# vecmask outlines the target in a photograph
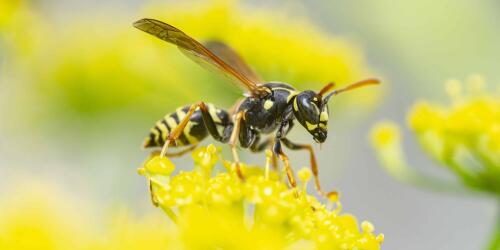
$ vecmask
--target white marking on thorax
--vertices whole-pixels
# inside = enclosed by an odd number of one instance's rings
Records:
[[[265,101],[263,106],[265,110],[269,110],[274,104],[274,102],[270,100],[267,100]]]

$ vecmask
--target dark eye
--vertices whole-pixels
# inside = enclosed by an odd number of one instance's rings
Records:
[[[320,113],[319,108],[310,98],[302,98],[299,102],[300,109],[305,119],[311,123],[315,124],[319,122],[319,117]]]

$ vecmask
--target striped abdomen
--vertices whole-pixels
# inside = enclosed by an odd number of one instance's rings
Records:
[[[178,126],[189,110],[190,106],[186,106],[177,109],[175,112],[168,114],[162,119],[158,121],[154,127],[150,130],[150,134],[145,140],[143,146],[144,148],[153,147],[159,147],[163,146],[170,132]],[[201,110],[198,108],[191,117],[188,123],[174,145],[171,146],[183,146],[195,144],[207,137],[208,132],[203,121]],[[216,125],[225,126],[230,123],[229,116],[227,112],[221,109],[217,109],[213,104],[207,103],[206,105],[210,114]]]

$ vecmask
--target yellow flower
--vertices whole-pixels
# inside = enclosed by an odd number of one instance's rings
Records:
[[[214,145],[197,149],[192,155],[196,166],[190,171],[183,171],[177,174],[166,173],[161,175],[166,182],[153,189],[152,195],[158,204],[177,225],[178,234],[186,249],[347,249],[379,249],[384,235],[375,235],[373,225],[368,222],[363,222],[360,229],[354,216],[341,213],[337,193],[333,193],[330,204],[324,205],[313,196],[307,194],[305,187],[301,189],[290,189],[282,178],[275,178],[282,174],[274,172],[266,174],[267,170],[244,166],[245,181],[240,180],[233,169],[229,167],[220,169],[216,167],[219,151]],[[310,170],[301,170],[299,176],[304,186],[311,177]],[[141,173],[151,181],[154,174],[148,171],[156,167],[144,167]],[[158,155],[146,162],[146,166],[153,164],[161,164]],[[232,165],[228,161],[225,166]],[[335,203],[337,208],[332,209]]]
[[[410,166],[406,161],[402,148],[399,129],[396,124],[389,122],[383,122],[376,125],[372,131],[372,142],[382,166],[393,177],[403,182],[424,188],[462,193],[471,190],[485,192],[494,196],[498,200],[500,196],[500,93],[486,92],[483,77],[474,75],[468,78],[466,89],[459,80],[450,80],[446,82],[446,88],[451,100],[450,105],[437,104],[426,101],[421,101],[414,105],[408,116],[408,123],[423,149],[432,157],[457,176],[460,182],[451,182],[425,174]],[[490,244],[487,249],[500,249],[500,221],[497,221]],[[369,231],[370,225],[363,226]]]
[[[425,101],[421,101],[414,105],[408,116],[408,122],[422,146],[431,156],[449,169],[459,177],[461,181],[469,187],[499,195],[500,189],[500,95],[496,93],[488,93],[484,91],[485,85],[482,76],[473,75],[468,80],[466,89],[462,83],[456,80],[451,80],[446,83],[447,90],[453,103],[446,106]],[[381,124],[374,129],[375,144],[374,144],[385,167],[390,166],[394,169],[406,169],[404,160],[402,155],[400,142],[391,148],[384,143],[394,132],[389,133],[381,127],[388,127]],[[395,124],[390,127],[397,127]]]
[[[80,197],[73,197],[48,185],[31,181],[24,183],[17,183],[14,188],[8,188],[6,193],[2,193],[0,204],[0,249],[5,250],[30,249],[45,250],[65,250],[69,249],[86,250],[104,250],[119,249],[123,250],[134,249],[179,249],[180,243],[175,236],[175,231],[169,225],[163,224],[161,218],[155,215],[151,215],[135,218],[124,210],[116,209],[109,213],[92,214],[91,204]]]
[[[381,122],[373,129],[372,138],[372,142],[374,146],[379,147],[384,147],[392,145],[400,142],[401,138],[400,132],[398,126],[393,123],[389,122]]]

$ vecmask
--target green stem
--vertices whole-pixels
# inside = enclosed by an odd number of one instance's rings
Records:
[[[490,242],[487,248],[489,250],[499,250],[500,248],[500,199],[497,205],[497,215],[493,231]]]

